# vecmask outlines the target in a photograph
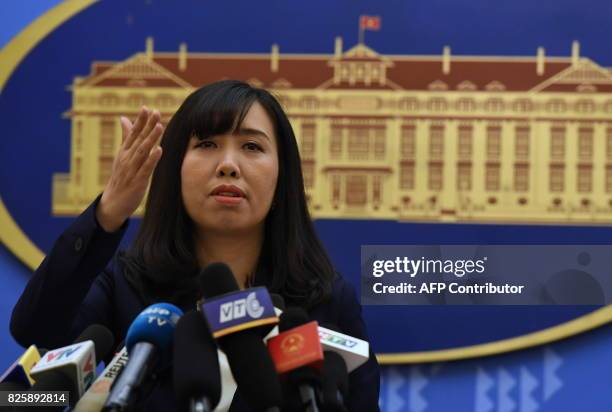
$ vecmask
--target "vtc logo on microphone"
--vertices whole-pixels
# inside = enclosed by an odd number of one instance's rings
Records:
[[[233,292],[204,301],[201,305],[201,310],[205,316],[209,324],[214,337],[217,338],[231,333],[250,328],[268,324],[276,324],[278,321],[269,293],[265,287],[254,288]]]
[[[255,319],[261,317],[264,311],[264,309],[258,300],[255,292],[251,292],[245,299],[240,299],[230,302],[225,303],[220,306],[220,316],[219,320],[221,324],[235,319],[239,319],[245,317],[248,312],[248,316]]]

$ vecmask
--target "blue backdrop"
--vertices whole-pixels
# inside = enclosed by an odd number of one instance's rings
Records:
[[[612,7],[604,1],[593,1],[589,4],[567,1],[515,2],[504,4],[475,1],[364,2],[362,9],[350,1],[293,4],[289,2],[260,2],[232,11],[230,6],[216,6],[201,24],[222,19],[230,13],[253,17],[245,24],[235,25],[230,21],[207,38],[192,42],[189,36],[190,49],[228,52],[265,51],[279,38],[258,28],[270,18],[268,6],[273,6],[279,15],[296,17],[274,22],[283,34],[281,52],[331,52],[333,36],[342,35],[346,45],[355,44],[357,15],[364,13],[383,15],[383,34],[367,33],[366,43],[381,53],[414,54],[439,54],[442,46],[451,43],[454,54],[533,55],[537,46],[544,45],[549,55],[568,55],[571,41],[578,38],[582,43],[582,53],[603,65],[612,66],[612,54],[606,41],[612,31],[608,21]],[[578,409],[593,411],[612,410],[612,392],[607,390],[607,366],[612,364],[611,327],[604,328],[558,343],[521,352],[484,359],[431,365],[384,367],[381,400],[384,411],[445,411],[449,410],[502,411],[568,411]],[[444,323],[447,309],[414,308],[410,315],[415,319],[427,317],[429,323],[398,329],[374,308],[367,308],[366,315],[372,334],[394,331],[394,338],[383,341],[384,351],[433,348],[441,342],[435,335],[445,332],[444,344],[453,347],[487,340],[486,326],[497,325],[500,338],[540,329],[591,310],[587,308],[543,308],[535,312],[529,308],[495,309],[453,308],[454,316],[471,319],[460,324]],[[177,9],[176,15],[156,14],[151,1],[125,2],[86,11],[88,19],[105,19],[115,41],[82,50],[81,66],[72,66],[74,73],[87,74],[90,61],[124,57],[143,49],[143,33],[156,35],[156,49],[172,50],[191,33],[196,37],[198,24]],[[576,243],[583,242],[606,243],[612,232],[606,228],[524,228],[423,225],[404,225],[411,240],[418,243],[504,243],[523,242],[528,237],[532,243],[549,242]],[[361,236],[341,245],[327,244],[337,266],[357,283],[358,262],[342,259],[362,243],[406,241],[406,236],[389,237],[391,222],[382,223],[319,221],[317,226],[323,238],[330,238],[348,225]],[[41,211],[35,199],[50,198],[50,193],[23,193],[19,196],[4,189],[15,183],[5,162],[0,179],[0,193],[11,211],[18,210],[17,221],[44,251],[68,220],[58,219],[43,228],[24,218],[32,214],[48,213],[48,207]],[[0,252],[0,275],[2,279],[0,322],[7,325],[12,307],[31,273],[2,246]],[[0,3],[0,45],[4,44],[34,18],[58,1],[27,1]],[[68,85],[73,80],[58,65],[45,67],[44,76],[35,60],[52,61],[61,46],[30,54],[15,76],[34,80],[33,88],[53,84]],[[40,104],[40,96],[28,96],[8,85],[0,101],[0,117],[15,109],[2,104],[18,101],[32,108],[41,121],[69,108],[70,95]],[[64,130],[55,131],[48,139],[50,161],[46,162],[51,172],[64,171],[68,163],[68,122],[63,123]],[[0,336],[0,366],[9,364],[20,352],[20,348],[11,340],[6,326]],[[5,126],[4,137],[44,133],[36,122],[21,122]],[[156,25],[165,26],[167,21],[185,21],[180,39],[147,32]],[[84,23],[75,22],[52,35],[59,44],[63,36],[78,35]],[[120,24],[135,9],[147,17],[147,27],[136,18],[132,25]],[[229,29],[233,34],[220,40]]]

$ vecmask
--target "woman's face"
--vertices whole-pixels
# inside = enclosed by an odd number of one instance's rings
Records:
[[[187,212],[200,232],[221,234],[242,233],[257,229],[261,229],[272,202],[278,177],[278,152],[276,138],[272,121],[263,107],[256,101],[252,105],[239,128],[234,132],[216,136],[203,140],[192,137],[188,145],[181,169],[181,184],[182,198]]]

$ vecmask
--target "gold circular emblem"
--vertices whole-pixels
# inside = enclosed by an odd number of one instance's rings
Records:
[[[300,351],[304,346],[304,337],[300,334],[296,333],[292,333],[285,337],[281,342],[280,346],[284,354],[292,354]]]

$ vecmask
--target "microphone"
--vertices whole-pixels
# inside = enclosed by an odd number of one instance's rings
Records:
[[[293,385],[297,386],[302,403],[302,410],[309,412],[318,412],[317,393],[319,382],[318,370],[322,366],[324,358],[321,344],[319,340],[317,322],[308,320],[308,316],[302,308],[290,307],[281,315],[279,325],[280,334],[268,340],[268,348],[276,366],[277,372],[284,374]]]
[[[348,412],[343,401],[348,397],[349,385],[348,372],[345,361],[338,353],[331,351],[324,351],[324,360],[322,370],[321,388],[322,400],[322,408],[324,412]]]
[[[324,351],[332,351],[337,353],[344,359],[349,373],[366,362],[369,358],[369,344],[367,341],[344,334],[334,330],[335,326],[332,325],[329,327],[318,326],[320,341]]]
[[[78,399],[91,384],[95,377],[96,360],[105,358],[112,349],[114,338],[112,333],[105,326],[94,324],[85,329],[72,345],[48,351],[32,369],[30,373],[35,382],[30,391],[69,391],[69,405],[74,405]]]
[[[213,410],[219,402],[221,395],[221,375],[216,343],[205,320],[199,312],[189,312],[178,321],[174,337],[174,357],[173,374],[174,388],[180,410],[188,410],[194,412],[208,412]]]
[[[270,296],[273,304],[275,308],[280,309],[278,310],[282,313],[286,308],[284,298],[279,294],[271,293]]]
[[[111,387],[123,368],[127,364],[128,358],[128,354],[127,350],[124,346],[113,358],[102,373],[78,401],[74,409],[75,412],[84,412],[101,411],[108,397]]]
[[[240,290],[230,268],[222,263],[214,263],[207,266],[198,277],[198,286],[206,301],[200,306],[213,334],[217,339],[219,345],[227,356],[229,365],[240,392],[249,404],[258,411],[280,411],[279,407],[282,403],[282,393],[274,365],[262,340],[262,329],[269,329],[271,325],[278,322],[270,297],[266,289],[262,287]]]
[[[151,372],[168,364],[172,353],[172,338],[175,327],[183,312],[176,306],[166,303],[158,303],[148,307],[139,314],[129,327],[126,338],[126,345],[129,357],[128,361],[115,383],[103,407],[103,411],[123,411],[128,410],[140,395],[142,385]]]
[[[41,354],[35,345],[31,345],[0,377],[0,388],[9,387],[8,383],[12,383],[12,388],[21,388],[19,389],[12,389],[15,390],[28,390],[35,381],[30,376],[30,372],[33,366],[40,360]]]

